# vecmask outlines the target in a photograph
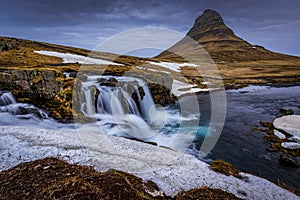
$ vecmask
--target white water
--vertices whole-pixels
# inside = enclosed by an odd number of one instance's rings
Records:
[[[13,95],[9,92],[0,92],[0,125],[20,126],[33,127],[51,129],[68,129],[74,127],[71,124],[67,125],[58,123],[54,120],[48,117],[47,113],[36,107],[32,105],[24,103],[17,103]]]
[[[190,113],[182,116],[178,110],[168,108],[155,105],[149,89],[147,85],[143,80],[131,77],[96,76],[89,76],[86,82],[82,82],[82,90],[85,97],[79,97],[81,106],[80,110],[87,116],[96,120],[98,122],[81,125],[78,128],[79,131],[86,131],[103,134],[110,135],[141,139],[150,142],[154,142],[161,146],[166,146],[178,150],[185,151],[189,148],[197,133],[199,116],[199,113]],[[182,126],[186,121],[194,121],[195,128],[185,130]],[[106,83],[115,82],[115,86]],[[98,91],[95,97],[95,90]]]

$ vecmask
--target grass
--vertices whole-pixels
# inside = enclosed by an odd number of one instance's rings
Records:
[[[215,171],[228,176],[232,175],[233,176],[237,178],[241,178],[243,177],[239,174],[240,172],[239,170],[229,163],[226,162],[222,160],[215,160],[210,163],[210,168]]]

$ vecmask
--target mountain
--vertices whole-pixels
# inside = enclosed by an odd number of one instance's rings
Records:
[[[197,18],[192,28],[188,32],[184,38],[173,46],[156,57],[160,58],[171,59],[175,59],[179,57],[170,52],[175,52],[178,50],[181,52],[192,52],[194,48],[193,46],[187,46],[187,38],[191,38],[200,44],[210,55],[215,62],[243,62],[265,60],[278,60],[297,59],[297,57],[282,54],[273,52],[268,50],[263,47],[251,44],[237,36],[235,34],[231,29],[227,27],[219,13],[213,10],[208,9],[204,11],[202,15]]]

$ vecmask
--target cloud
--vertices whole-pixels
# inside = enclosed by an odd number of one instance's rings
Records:
[[[282,50],[294,53],[300,52],[300,48],[293,45],[300,40],[299,27],[300,16],[298,10],[300,6],[300,0],[294,0],[287,1],[279,0],[254,0],[250,1],[230,0],[223,1],[213,0],[167,0],[163,1],[159,0],[150,0],[146,1],[134,0],[62,0],[9,0],[1,3],[0,12],[0,25],[1,27],[0,34],[4,35],[57,43],[88,48],[93,48],[94,44],[114,34],[134,28],[150,27],[156,27],[169,28],[185,34],[193,24],[195,19],[207,8],[216,9],[223,17],[225,21],[238,35],[251,42],[269,47],[271,44],[263,41],[269,38],[277,38],[278,42],[273,42],[272,48],[278,51]],[[287,48],[281,49],[282,44],[291,45],[290,49]]]

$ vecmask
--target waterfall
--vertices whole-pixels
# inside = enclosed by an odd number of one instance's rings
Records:
[[[32,105],[24,103],[17,103],[17,102],[11,92],[3,92],[5,93],[0,93],[0,112],[7,112],[13,115],[23,116],[21,117],[26,118],[37,117],[43,119],[47,119],[48,117],[48,115],[43,111],[38,108],[37,108]]]
[[[161,125],[164,120],[161,116],[165,117],[163,111],[159,111],[156,107],[149,89],[147,85],[143,80],[131,77],[96,76],[89,76],[87,81],[82,83],[82,89],[85,97],[81,101],[81,111],[87,116],[95,118],[99,120],[99,124],[103,127],[110,127],[103,132],[109,132],[115,134],[116,129],[112,128],[117,125],[121,132],[133,137],[144,138],[151,137],[157,133],[150,127],[155,127],[159,130]],[[115,84],[110,84],[111,80],[115,81]],[[95,89],[97,90],[97,94],[95,94]],[[160,117],[158,121],[157,117]]]
[[[15,104],[17,103],[13,96],[10,92],[5,92],[7,93],[3,93],[0,97],[0,106],[6,106],[11,104]]]

